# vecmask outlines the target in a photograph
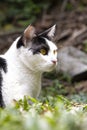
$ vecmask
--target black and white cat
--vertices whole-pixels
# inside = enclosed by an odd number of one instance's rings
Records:
[[[0,56],[0,107],[3,107],[8,105],[15,100],[24,99],[22,98],[26,95],[28,95],[32,97],[37,98],[40,92],[41,88],[41,77],[43,72],[48,72],[54,69],[57,63],[57,48],[55,44],[51,41],[51,38],[53,38],[55,31],[56,26],[55,25],[50,28],[44,32],[39,34],[35,34],[35,28],[31,25],[27,27],[27,28],[23,33],[23,35],[22,35],[15,40],[12,45],[9,49],[5,54]]]

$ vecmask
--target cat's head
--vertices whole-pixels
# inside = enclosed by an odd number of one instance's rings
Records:
[[[38,72],[38,71],[43,72],[45,72],[53,70],[57,64],[57,49],[56,45],[52,42],[52,38],[53,39],[56,28],[56,25],[53,26],[47,30],[41,33],[37,34],[35,33],[36,31],[34,27],[30,25],[30,26],[27,27],[22,36],[18,38],[17,42],[17,46],[16,46],[18,50],[20,59],[23,63],[24,64],[32,70]]]

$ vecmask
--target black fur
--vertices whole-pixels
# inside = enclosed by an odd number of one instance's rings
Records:
[[[47,53],[45,54],[47,55],[49,51],[49,47],[47,43],[46,44],[46,40],[42,37],[39,36],[35,37],[32,41],[32,47],[30,48],[31,50],[32,48],[33,54],[37,54],[41,52],[40,51],[41,49],[45,49]]]
[[[0,71],[2,68],[5,73],[7,72],[7,64],[5,59],[0,57]]]
[[[39,34],[38,36],[41,37],[48,38],[46,39],[51,40],[51,38],[47,35],[48,33],[48,31],[46,31],[44,32]]]
[[[23,40],[23,36],[21,36],[17,43],[17,49],[21,47],[22,46],[24,46]]]
[[[0,107],[4,107],[3,97],[2,94],[2,82],[3,80],[1,72],[0,73]],[[0,71],[3,70],[6,74],[7,71],[7,67],[6,60],[0,57]]]
[[[4,107],[5,106],[3,101],[2,92],[2,80],[3,82],[2,76],[0,71],[0,107]]]

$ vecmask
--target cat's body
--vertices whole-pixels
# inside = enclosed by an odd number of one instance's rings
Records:
[[[12,103],[13,100],[17,100],[22,99],[26,95],[36,98],[38,97],[41,89],[41,79],[42,73],[46,71],[50,71],[54,69],[56,65],[57,61],[57,48],[54,43],[47,38],[46,37],[45,35],[47,35],[51,38],[54,33],[55,29],[55,27],[54,25],[51,29],[44,33],[37,36],[35,36],[35,31],[34,27],[30,26],[24,31],[24,34],[16,39],[10,48],[5,54],[0,56],[0,106],[3,107],[8,105]]]

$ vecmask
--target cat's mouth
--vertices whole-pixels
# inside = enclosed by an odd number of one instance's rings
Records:
[[[57,60],[53,60],[51,61],[54,66],[58,65],[57,64]]]
[[[49,66],[47,68],[48,72],[49,72],[55,69],[57,65],[57,61],[56,63],[49,64]]]

